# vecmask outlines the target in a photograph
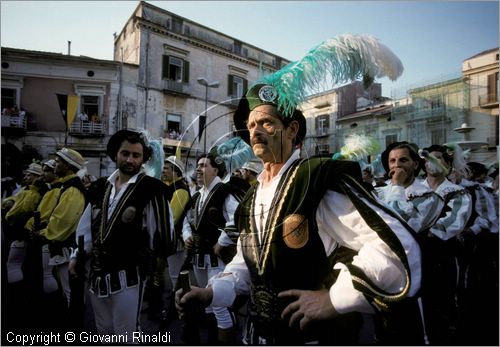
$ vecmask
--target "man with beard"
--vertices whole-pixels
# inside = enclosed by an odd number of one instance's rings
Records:
[[[90,258],[89,282],[90,302],[94,311],[96,327],[99,334],[122,335],[127,334],[127,343],[132,343],[133,332],[141,332],[139,316],[145,283],[152,271],[156,257],[166,259],[173,251],[173,221],[165,185],[159,180],[145,174],[141,167],[152,158],[153,148],[143,133],[124,129],[117,132],[111,137],[107,145],[107,155],[117,164],[117,170],[107,178],[101,178],[94,182],[89,190],[89,201],[77,228],[77,239],[83,234],[85,252]],[[72,263],[70,271],[75,276],[76,258]],[[75,252],[74,259],[79,255]]]

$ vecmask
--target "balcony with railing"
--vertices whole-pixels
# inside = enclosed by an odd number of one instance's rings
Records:
[[[100,122],[94,121],[85,121],[75,120],[71,125],[69,129],[69,134],[73,136],[80,137],[103,137],[106,133],[104,124]]]
[[[26,133],[27,129],[27,117],[22,115],[10,115],[2,114],[1,119],[1,126],[3,135],[22,135]]]
[[[479,106],[483,108],[494,108],[499,106],[498,95],[497,93],[487,93],[489,94],[479,95]]]
[[[187,83],[185,83],[178,81],[168,79],[164,81],[163,90],[166,93],[185,95],[189,96],[190,94],[190,85]]]

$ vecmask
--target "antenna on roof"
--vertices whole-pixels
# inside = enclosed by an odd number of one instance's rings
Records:
[[[68,43],[68,55],[71,55],[71,41],[67,41]]]

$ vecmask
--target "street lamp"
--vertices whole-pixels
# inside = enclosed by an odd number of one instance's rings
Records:
[[[205,112],[204,116],[200,116],[200,122],[203,119],[203,127],[200,126],[199,132],[201,137],[201,134],[205,129],[206,125],[208,108],[208,88],[217,88],[219,87],[219,83],[220,82],[216,81],[209,83],[206,79],[202,77],[197,79],[198,83],[204,86],[205,86]],[[205,131],[204,142],[204,153],[206,153],[206,139],[207,135],[206,131]]]

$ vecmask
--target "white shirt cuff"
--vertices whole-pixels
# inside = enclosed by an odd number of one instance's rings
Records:
[[[236,297],[236,295],[234,287],[234,283],[229,279],[230,275],[221,273],[209,279],[208,286],[212,286],[213,293],[213,297],[212,301],[211,306],[216,307],[228,307],[232,305]],[[223,277],[228,277],[227,280]]]
[[[338,313],[342,314],[356,311],[366,313],[375,313],[372,307],[368,302],[362,293],[355,289],[352,282],[352,278],[350,273],[345,265],[339,263],[334,266],[334,269],[340,269],[340,273],[336,281],[330,289],[329,292],[331,301],[333,306]]]

